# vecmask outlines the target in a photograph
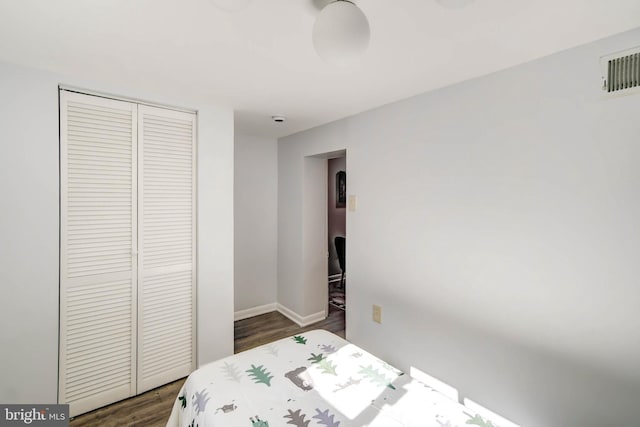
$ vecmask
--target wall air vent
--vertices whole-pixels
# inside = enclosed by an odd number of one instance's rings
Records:
[[[636,92],[640,89],[640,46],[633,49],[606,56],[601,58],[601,63],[603,79],[603,90],[611,94],[617,93],[624,94]]]

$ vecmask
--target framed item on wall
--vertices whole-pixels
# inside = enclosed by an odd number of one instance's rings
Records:
[[[336,208],[346,208],[346,171],[339,171],[336,175]]]

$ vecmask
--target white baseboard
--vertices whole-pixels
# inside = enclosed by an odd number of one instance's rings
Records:
[[[283,305],[276,303],[272,303],[254,307],[247,309],[234,312],[234,321],[242,320],[275,311],[277,311],[297,324],[302,327],[306,326],[325,319],[326,318],[325,311],[318,312],[307,316],[301,316]]]
[[[278,304],[274,303],[269,303],[271,304],[267,304],[260,306],[254,307],[247,309],[234,312],[234,321],[241,320],[275,311],[276,311]]]
[[[312,324],[325,319],[326,317],[325,311],[321,311],[307,316],[301,316],[288,308],[280,304],[277,304],[277,310],[282,314],[297,324],[302,327]]]

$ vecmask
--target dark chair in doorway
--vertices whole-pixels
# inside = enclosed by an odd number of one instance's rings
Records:
[[[341,236],[337,236],[334,240],[334,244],[335,246],[341,272],[341,278],[339,287],[344,289],[345,273],[346,270],[345,265],[345,254],[346,238]]]

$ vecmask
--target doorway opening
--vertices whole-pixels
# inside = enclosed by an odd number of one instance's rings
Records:
[[[327,181],[328,187],[327,196],[327,230],[328,266],[327,277],[329,312],[335,309],[345,311],[347,306],[346,293],[346,222],[347,188],[346,157],[343,153],[340,157],[331,158],[327,159]]]
[[[340,207],[341,201],[347,199],[346,190],[346,149],[304,157],[302,216],[302,282],[299,290],[304,312],[310,320],[325,319],[329,322],[333,322],[345,324],[347,296],[346,273],[342,282],[342,272],[340,268],[335,245],[335,237],[346,237],[346,207]],[[330,303],[330,287],[342,293],[342,308]],[[333,166],[333,159],[342,159],[342,169],[330,172],[330,162]],[[331,216],[340,218],[338,231],[329,231],[334,222]],[[340,170],[344,172],[344,179],[340,179],[341,188],[337,187],[336,175]],[[339,281],[328,277],[340,273]]]

